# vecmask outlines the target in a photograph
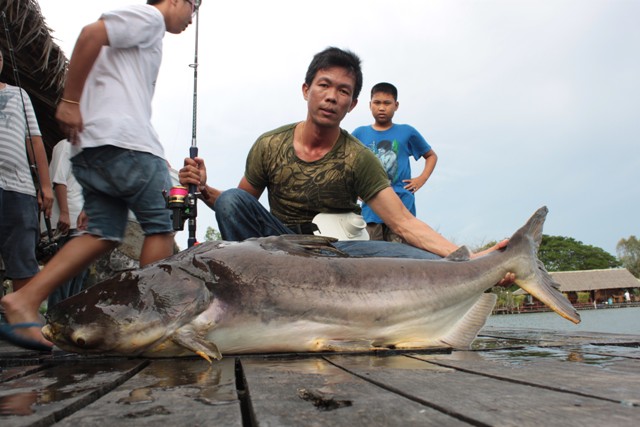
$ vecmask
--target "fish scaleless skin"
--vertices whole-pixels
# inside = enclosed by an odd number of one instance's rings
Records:
[[[511,271],[516,274],[516,283],[564,317],[576,323],[580,321],[577,312],[560,292],[536,256],[547,211],[544,206],[511,238],[507,247],[480,258],[469,259],[469,251],[464,247],[442,260],[348,257],[330,246],[331,239],[314,236],[282,236],[252,239],[241,242],[207,242],[146,267],[114,277],[62,302],[52,309],[42,333],[62,349],[75,352],[156,357],[174,357],[198,354],[208,359],[227,354],[278,352],[341,351],[366,351],[379,348],[418,348],[439,347],[468,348],[495,305],[495,295],[485,292]]]

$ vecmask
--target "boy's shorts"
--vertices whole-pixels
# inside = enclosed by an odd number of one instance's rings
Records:
[[[26,279],[35,275],[40,269],[36,259],[35,250],[40,236],[39,219],[39,211],[36,197],[12,191],[7,191],[0,188],[0,253],[3,259],[7,278],[16,279]]]
[[[71,159],[73,166],[73,173],[83,189],[84,209],[89,219],[87,233],[113,241],[122,242],[125,231],[129,209],[133,212],[146,235],[173,233],[170,210],[166,206],[163,190],[169,191],[171,184],[168,166],[165,160],[149,153],[125,149],[108,145],[94,148],[87,148]]]

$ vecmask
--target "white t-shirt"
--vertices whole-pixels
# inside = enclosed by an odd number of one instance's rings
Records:
[[[75,178],[73,173],[70,159],[71,143],[65,139],[57,143],[53,150],[52,157],[49,167],[52,185],[58,184],[67,186],[67,202],[69,210],[70,228],[76,229],[77,219],[83,207],[84,200],[82,193],[82,188]],[[51,223],[54,228],[57,226],[60,212],[58,201],[56,196],[52,209],[51,218]]]
[[[87,79],[80,101],[80,107],[83,118],[84,128],[80,135],[80,147],[73,146],[72,157],[82,148],[110,145],[153,154],[164,159],[164,150],[158,136],[151,123],[152,99],[162,58],[162,42],[166,29],[163,15],[156,7],[144,4],[131,6],[105,13],[101,17],[105,23],[110,45],[103,47]]]
[[[19,87],[7,85],[0,92],[0,188],[9,191],[35,196],[36,192],[27,157],[26,142],[28,134],[32,136],[41,136],[35,114],[29,97],[23,89],[21,95]],[[27,132],[25,116],[25,109],[30,131]]]

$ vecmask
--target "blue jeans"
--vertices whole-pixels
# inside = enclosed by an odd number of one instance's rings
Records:
[[[33,277],[39,270],[35,251],[40,235],[39,216],[37,198],[33,196],[0,188],[0,255],[3,259],[7,278],[16,279],[25,279]]]
[[[133,212],[146,235],[173,233],[170,210],[166,208],[166,203],[162,191],[171,189],[169,171],[166,161],[152,154],[107,145],[99,147],[85,149],[71,159],[74,175],[83,188],[84,209],[89,219],[87,233],[101,237],[106,240],[121,242],[125,232],[129,209]]]
[[[264,237],[295,233],[274,216],[252,195],[240,189],[230,189],[222,193],[218,198],[214,207],[217,222],[223,240],[234,241],[241,241],[249,238]],[[336,248],[354,257],[382,257],[428,259],[441,259],[438,255],[404,244],[392,242],[377,241],[346,240],[331,243]]]

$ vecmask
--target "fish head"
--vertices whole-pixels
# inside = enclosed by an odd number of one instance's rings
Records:
[[[126,273],[95,285],[80,293],[62,301],[47,312],[47,323],[41,331],[45,337],[63,350],[79,353],[98,353],[106,355],[110,354],[123,356],[141,354],[148,348],[157,345],[170,337],[173,332],[205,310],[209,303],[210,295],[205,285],[194,277],[155,267],[155,268]]]

